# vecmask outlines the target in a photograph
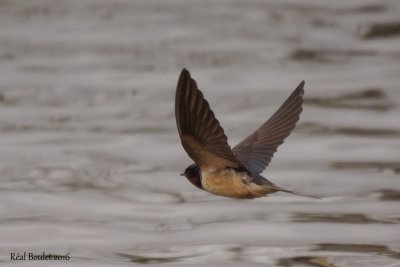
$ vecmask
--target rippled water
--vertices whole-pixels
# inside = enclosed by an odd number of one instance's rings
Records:
[[[400,5],[398,1],[240,1],[230,0],[216,1],[40,0],[20,1],[0,0],[0,264],[18,266],[136,266],[276,266],[285,267],[308,266],[338,267],[347,266],[400,266],[400,86]],[[232,200],[211,195],[195,188],[178,174],[191,162],[180,145],[173,112],[175,87],[180,70],[186,66],[192,73],[226,131],[230,144],[234,145],[264,122],[302,80],[306,81],[305,105],[298,127],[279,149],[265,175],[280,186],[321,197],[319,201],[280,193],[256,200]],[[70,261],[10,261],[10,254],[20,252],[70,254]]]

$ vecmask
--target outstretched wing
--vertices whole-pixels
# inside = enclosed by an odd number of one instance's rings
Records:
[[[265,122],[262,126],[232,149],[237,156],[247,167],[251,172],[259,174],[267,167],[271,160],[279,145],[283,143],[285,138],[289,135],[299,118],[302,108],[304,90],[303,88],[305,83],[303,80],[289,97],[282,105],[272,116],[269,120]]]
[[[185,150],[192,160],[196,162],[201,168],[210,169],[214,169],[230,167],[235,168],[242,168],[246,169],[239,159],[235,156],[227,142],[227,138],[224,131],[215,117],[207,102],[204,98],[202,93],[197,87],[195,80],[192,79],[189,72],[183,68],[178,82],[175,101],[175,113],[177,125],[182,144]]]

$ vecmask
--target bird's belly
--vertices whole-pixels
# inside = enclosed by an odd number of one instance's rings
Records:
[[[267,193],[268,189],[264,187],[260,186],[254,184],[249,182],[249,178],[246,173],[238,172],[232,169],[227,169],[227,170],[208,172],[202,172],[201,179],[202,187],[207,191],[214,194],[227,197],[236,198],[254,198],[263,196]]]

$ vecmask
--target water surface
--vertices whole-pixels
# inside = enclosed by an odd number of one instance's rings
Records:
[[[11,1],[0,0],[0,264],[18,266],[133,266],[276,266],[285,267],[308,266],[339,267],[346,266],[400,266],[400,122],[400,62],[399,3],[395,1],[363,1],[355,0],[340,2],[303,1],[204,1],[52,0]],[[179,73],[184,66],[191,71],[227,133],[230,144],[234,145],[267,119],[302,80],[306,81],[304,110],[297,128],[281,147],[264,175],[282,187],[322,197],[317,200],[279,193],[257,200],[233,200],[210,195],[195,188],[178,174],[191,162],[180,145],[174,118],[174,92]],[[10,262],[10,253],[24,252],[70,254],[70,261],[44,262]]]

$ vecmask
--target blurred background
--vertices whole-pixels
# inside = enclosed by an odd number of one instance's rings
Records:
[[[18,266],[136,266],[275,266],[286,267],[309,266],[337,267],[348,266],[400,266],[400,17],[400,2],[395,0],[299,1],[223,0],[219,1],[147,0],[34,0],[26,1],[0,0],[0,264]],[[264,175],[282,187],[322,197],[317,200],[279,193],[257,200],[234,200],[215,196],[199,190],[178,174],[191,162],[181,146],[174,119],[174,94],[179,73],[184,66],[190,70],[221,123],[232,147],[267,120],[302,80],[306,81],[304,110],[296,129],[279,149]],[[52,262],[10,262],[10,253],[24,252],[70,254],[72,260]]]

